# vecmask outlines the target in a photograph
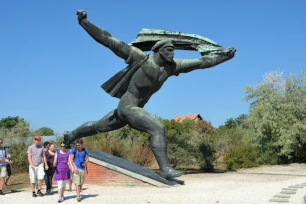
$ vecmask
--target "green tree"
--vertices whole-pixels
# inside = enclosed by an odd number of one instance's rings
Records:
[[[246,114],[242,114],[240,115],[236,118],[230,118],[226,120],[225,125],[228,128],[234,128],[238,126],[246,127],[247,114],[246,116]]]
[[[179,165],[189,165],[193,163],[192,159],[194,158],[192,144],[191,146],[190,141],[191,133],[194,127],[194,121],[190,120],[185,120],[181,123],[174,120],[163,120],[163,123],[165,127],[166,131],[166,137],[168,145],[167,149],[168,151],[168,157],[171,164],[175,167]]]
[[[253,131],[253,135],[251,137],[252,141],[256,146],[260,155],[262,162],[267,163],[288,162],[296,160],[297,151],[301,151],[301,149],[305,147],[306,141],[306,90],[305,86],[306,80],[305,71],[298,76],[291,74],[285,80],[283,77],[281,72],[270,72],[265,75],[262,82],[253,86],[249,86],[245,87],[246,97],[245,95],[245,100],[251,102],[249,113],[248,122]]]
[[[4,138],[8,138],[17,137],[15,138],[21,137],[28,136],[26,135],[30,134],[30,123],[26,121],[25,120],[25,119],[18,117],[20,116],[13,117],[7,116],[9,117],[3,118],[0,121],[0,137]]]
[[[18,124],[18,123],[27,124],[27,122],[23,119],[25,118],[21,118],[18,116],[14,116],[16,117],[7,116],[9,117],[3,118],[0,120],[0,128],[3,129],[9,130]]]
[[[36,130],[35,131],[35,135],[47,136],[54,135],[54,132],[51,128],[47,127],[42,127]]]
[[[18,117],[14,117],[16,118],[11,121],[18,121],[13,125],[9,125],[3,128],[0,128],[0,136],[4,141],[5,145],[11,146],[10,147],[10,149],[12,157],[14,164],[14,171],[17,172],[22,172],[27,171],[28,162],[27,159],[27,150],[28,146],[32,143],[32,140],[29,140],[26,136],[30,136],[30,123],[26,122],[25,121],[25,120]],[[2,124],[9,124],[11,119],[12,118],[6,118]]]
[[[220,126],[212,136],[213,143],[215,147],[217,155],[217,156],[222,158],[227,152],[231,147],[249,143],[250,141],[250,137],[251,133],[250,129],[245,128],[242,126],[238,126],[230,128],[227,127],[229,126],[223,125],[225,126]]]

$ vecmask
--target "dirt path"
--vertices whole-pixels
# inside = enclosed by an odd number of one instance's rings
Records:
[[[200,204],[213,204],[217,203],[224,204],[260,204],[271,203],[269,200],[274,198],[275,195],[279,195],[283,188],[287,188],[294,185],[300,185],[296,190],[294,194],[289,194],[288,202],[294,204],[299,204],[303,203],[303,198],[306,193],[306,187],[301,184],[306,183],[306,164],[291,164],[293,165],[273,166],[267,166],[224,173],[214,173],[192,174],[185,175],[179,178],[185,181],[185,185],[176,187],[166,188],[147,187],[143,188],[108,187],[89,185],[85,185],[82,194],[84,199],[81,203],[92,203],[115,204],[138,203],[145,204],[166,203],[187,204],[191,203]],[[21,204],[34,203],[41,203],[45,201],[57,202],[57,195],[45,196],[42,198],[32,198],[29,187],[21,192],[8,194],[0,198],[1,202],[8,204],[23,203]],[[66,199],[63,203],[76,203],[75,193],[69,193],[65,193]]]

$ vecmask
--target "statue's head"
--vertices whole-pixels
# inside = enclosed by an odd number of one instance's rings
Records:
[[[161,57],[161,58],[167,62],[173,62],[174,52],[174,46],[171,40],[160,40],[162,41],[158,41],[152,48],[152,50],[154,53],[158,53]]]

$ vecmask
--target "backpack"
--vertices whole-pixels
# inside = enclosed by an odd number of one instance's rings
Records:
[[[87,155],[85,149],[86,148],[82,148],[82,153],[85,157]],[[77,150],[76,146],[74,149],[74,160],[76,155]]]

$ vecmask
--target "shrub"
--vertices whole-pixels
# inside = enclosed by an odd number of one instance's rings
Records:
[[[198,149],[197,160],[199,164],[200,169],[203,170],[211,170],[214,168],[213,163],[216,158],[215,153],[216,153],[215,149],[213,145],[205,141],[200,144]]]
[[[10,148],[10,152],[12,159],[13,163],[11,166],[12,170],[15,173],[27,172],[29,167],[27,155],[27,152],[28,146],[32,145],[28,142],[23,142],[17,141],[13,143],[12,142]]]
[[[109,154],[126,159],[127,159],[128,156],[128,152],[125,144],[124,145],[124,141],[117,137],[108,136],[107,134],[100,134],[92,137],[87,137],[89,138],[84,139],[84,146],[88,149],[96,151],[103,151]]]
[[[240,145],[235,146],[231,147],[225,155],[225,156],[224,160],[228,169],[245,168],[258,166],[257,159],[257,151],[255,147],[251,145],[240,144]]]
[[[113,155],[118,157],[125,158],[127,157],[127,151],[124,144],[120,139],[112,138],[104,138],[101,145],[101,150],[105,152]]]
[[[149,146],[147,145],[142,145],[138,144],[138,145],[133,146],[132,151],[132,162],[143,166],[147,166],[147,167],[151,165],[154,160],[154,156]]]

